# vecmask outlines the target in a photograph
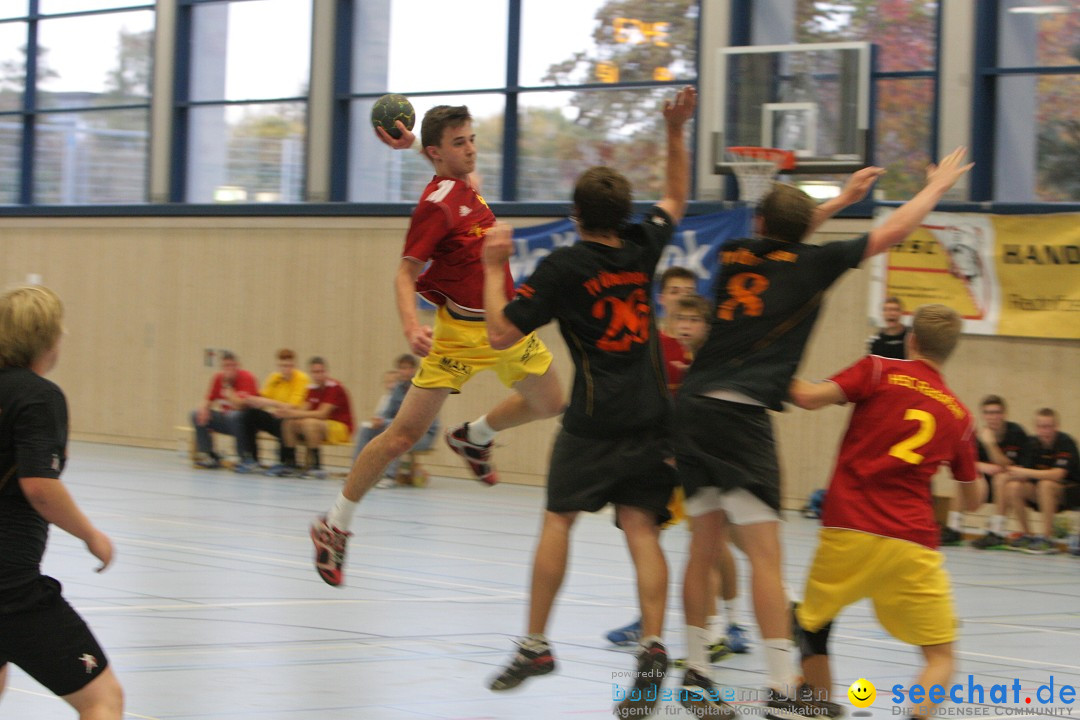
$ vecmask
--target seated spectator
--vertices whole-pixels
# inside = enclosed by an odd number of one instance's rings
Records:
[[[1076,442],[1071,436],[1059,431],[1058,413],[1048,407],[1036,411],[1034,436],[1030,437],[1016,465],[1007,468],[1008,481],[1005,485],[1006,505],[1014,510],[1021,529],[1021,536],[1010,543],[1009,548],[1033,554],[1048,554],[1057,551],[1051,540],[1054,517],[1057,512],[1080,506],[1080,461]],[[1026,509],[1027,504],[1041,513],[1043,522],[1041,535],[1031,534]]]
[[[395,359],[395,380],[381,400],[373,416],[362,424],[358,433],[354,453],[354,459],[372,439],[382,433],[396,416],[417,370],[417,359],[409,354],[404,354]],[[411,453],[430,449],[439,431],[439,423],[437,417],[427,431],[409,451]],[[385,488],[394,486],[399,467],[399,458],[390,463],[384,472],[383,478],[375,485],[379,488]],[[415,464],[412,471],[416,471]]]
[[[277,370],[268,377],[258,395],[237,395],[244,409],[240,417],[239,430],[237,437],[237,448],[241,462],[233,469],[237,473],[251,473],[260,469],[258,459],[257,432],[262,430],[281,440],[282,436],[282,419],[279,415],[283,410],[301,408],[304,404],[310,379],[307,374],[295,368],[295,353],[287,348],[277,352]],[[295,465],[295,448],[280,447],[280,463]]]
[[[309,373],[312,381],[307,390],[305,405],[302,409],[286,408],[280,410],[278,414],[282,419],[282,432],[283,462],[267,470],[266,474],[273,476],[297,476],[302,475],[295,460],[295,449],[298,442],[302,441],[307,449],[305,473],[318,478],[327,477],[321,466],[320,448],[324,444],[348,444],[352,436],[353,422],[348,393],[340,382],[329,377],[326,361],[320,357],[313,357],[309,362]]]
[[[221,468],[221,458],[214,450],[212,431],[236,437],[238,433],[241,413],[239,395],[254,395],[258,393],[257,381],[252,373],[241,368],[237,357],[230,350],[221,353],[221,370],[214,375],[205,399],[201,406],[190,414],[195,431],[196,445],[195,466],[206,469]]]
[[[870,337],[868,344],[868,354],[897,359],[906,359],[905,339],[908,332],[908,327],[902,323],[903,309],[902,301],[897,297],[893,296],[886,299],[882,306],[882,317],[885,324],[878,334]]]
[[[995,513],[990,517],[986,534],[972,542],[973,546],[980,549],[1003,547],[1005,543],[1005,494],[1003,488],[1009,477],[1005,470],[1016,463],[1029,440],[1025,430],[1018,424],[1007,420],[1006,402],[998,395],[987,395],[980,404],[983,423],[976,436],[977,468],[987,485],[987,499],[995,504]],[[959,496],[954,496],[950,503],[950,510],[946,527],[941,530],[941,545],[956,545],[962,541],[963,516],[959,509]]]

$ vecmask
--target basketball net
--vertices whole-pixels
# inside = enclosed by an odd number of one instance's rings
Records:
[[[780,170],[791,170],[795,164],[794,152],[771,148],[757,147],[728,147],[725,151],[725,160],[736,177],[739,189],[739,200],[756,206],[770,191]]]

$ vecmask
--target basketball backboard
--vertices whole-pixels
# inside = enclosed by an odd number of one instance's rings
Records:
[[[797,167],[787,172],[820,174],[851,172],[868,164],[872,156],[870,123],[872,44],[860,42],[731,47],[719,51],[719,114],[721,126],[714,134],[715,173],[727,174],[732,171],[723,149],[734,146],[761,146],[793,151],[797,159]]]

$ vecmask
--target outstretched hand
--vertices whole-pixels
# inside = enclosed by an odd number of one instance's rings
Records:
[[[691,86],[687,86],[678,91],[673,99],[665,100],[663,110],[663,115],[669,127],[678,129],[682,127],[686,122],[692,118],[696,107],[697,94],[695,88]]]
[[[415,134],[405,126],[401,120],[397,120],[395,124],[401,135],[397,138],[393,138],[382,126],[376,126],[375,131],[379,139],[385,144],[394,149],[408,149],[415,143]]]
[[[939,161],[938,165],[932,163],[927,167],[926,176],[926,186],[937,185],[947,190],[953,186],[959,178],[965,174],[974,166],[974,162],[965,163],[967,152],[967,147],[960,146]]]
[[[868,166],[857,171],[850,176],[840,194],[848,205],[859,202],[865,198],[871,188],[878,178],[885,174],[884,168],[873,166]]]

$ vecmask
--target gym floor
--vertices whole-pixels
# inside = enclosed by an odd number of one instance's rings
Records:
[[[430,488],[373,490],[359,509],[349,550],[345,588],[325,586],[313,570],[306,524],[329,505],[341,480],[280,479],[192,469],[174,452],[73,443],[65,481],[89,516],[112,537],[118,552],[114,566],[99,576],[81,543],[53,528],[44,571],[63,581],[66,598],[85,616],[106,650],[127,694],[127,717],[149,720],[361,720],[610,718],[614,690],[633,666],[632,650],[608,646],[603,634],[636,618],[636,601],[629,557],[609,513],[580,517],[568,575],[549,631],[559,668],[507,695],[489,692],[485,682],[509,658],[525,621],[531,555],[543,505],[543,489],[508,485],[488,488],[467,481],[433,478]],[[1080,714],[1063,687],[1080,685],[1080,558],[946,548],[962,625],[956,676],[966,704],[941,706],[941,714],[990,718]],[[837,697],[851,716],[880,717],[909,715],[912,702],[893,703],[893,685],[911,686],[922,655],[885,634],[864,602],[845,611],[831,634]],[[0,718],[70,720],[76,713],[14,667],[0,705]],[[672,575],[667,639],[672,658],[684,654],[679,586],[688,533],[680,526],[663,533]],[[815,543],[816,523],[791,514],[783,527],[787,582],[800,591]],[[715,666],[713,679],[750,697],[764,684],[764,657],[756,646]],[[877,700],[864,711],[847,702],[847,686],[863,677],[877,687]],[[758,639],[748,599],[748,565],[740,559],[739,621]],[[664,700],[652,717],[691,718],[675,701]],[[968,685],[983,686],[984,703],[967,704]],[[991,705],[993,685],[1007,685],[1008,701]],[[681,673],[674,670],[665,687],[676,692]],[[760,714],[760,705],[744,704],[739,713]]]

